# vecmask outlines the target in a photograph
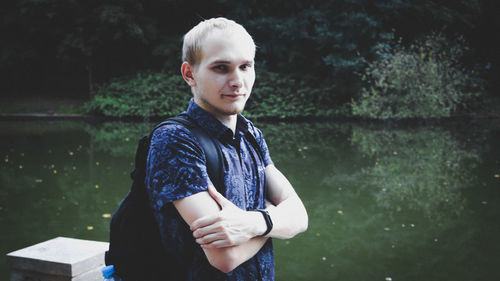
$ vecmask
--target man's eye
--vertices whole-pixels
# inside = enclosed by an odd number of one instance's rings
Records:
[[[225,65],[218,65],[214,67],[215,70],[220,71],[225,71],[227,70],[227,66]]]
[[[242,70],[246,70],[250,68],[252,66],[249,64],[243,64],[245,65],[241,65],[240,68]]]

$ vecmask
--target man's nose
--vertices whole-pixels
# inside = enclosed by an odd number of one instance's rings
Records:
[[[239,69],[236,69],[231,75],[229,83],[232,88],[238,88],[242,87],[243,79],[243,75],[240,71]]]

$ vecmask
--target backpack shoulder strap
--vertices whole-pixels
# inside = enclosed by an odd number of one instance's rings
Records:
[[[209,177],[218,191],[222,194],[224,194],[225,190],[223,168],[223,155],[219,146],[211,135],[210,135],[201,127],[184,115],[171,117],[157,125],[151,133],[149,140],[155,130],[167,124],[178,123],[186,127],[194,134],[198,141],[198,142],[205,153],[206,157],[207,172]]]
[[[140,188],[140,183],[144,181],[146,174],[146,170],[147,160],[150,148],[152,136],[155,130],[165,125],[173,123],[167,120],[162,122],[155,126],[153,130],[151,131],[149,135],[145,135],[139,140],[135,156],[135,166],[134,170],[130,174],[132,180],[137,183],[132,186],[133,194],[141,193],[143,188]]]
[[[245,134],[245,135],[247,139],[251,144],[256,151],[260,158],[261,158],[262,162],[264,162],[264,155],[262,149],[258,143],[254,135],[249,131]]]

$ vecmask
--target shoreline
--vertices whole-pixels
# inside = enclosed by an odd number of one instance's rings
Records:
[[[359,122],[382,123],[392,123],[396,124],[400,123],[431,124],[452,121],[495,120],[500,118],[500,113],[488,113],[484,114],[478,114],[460,115],[443,118],[426,118],[390,119],[376,119],[362,118],[354,116],[299,116],[282,118],[270,116],[264,117],[248,117],[254,121],[275,123],[273,122],[292,122],[296,123],[307,122],[329,122],[333,121],[346,122]],[[95,122],[117,121],[130,122],[160,122],[170,116],[157,116],[146,118],[139,116],[125,116],[121,117],[115,116],[104,116],[84,114],[70,114],[48,113],[0,113],[0,121],[33,121],[48,120],[46,121],[59,120],[88,121]]]

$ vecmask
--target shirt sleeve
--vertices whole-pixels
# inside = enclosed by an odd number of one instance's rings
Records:
[[[172,124],[160,127],[152,134],[146,169],[146,183],[150,196],[151,204],[154,209],[159,210],[168,203],[207,190],[209,184],[211,184],[207,173],[205,156],[203,151],[195,140],[195,138],[188,129],[181,125]]]

